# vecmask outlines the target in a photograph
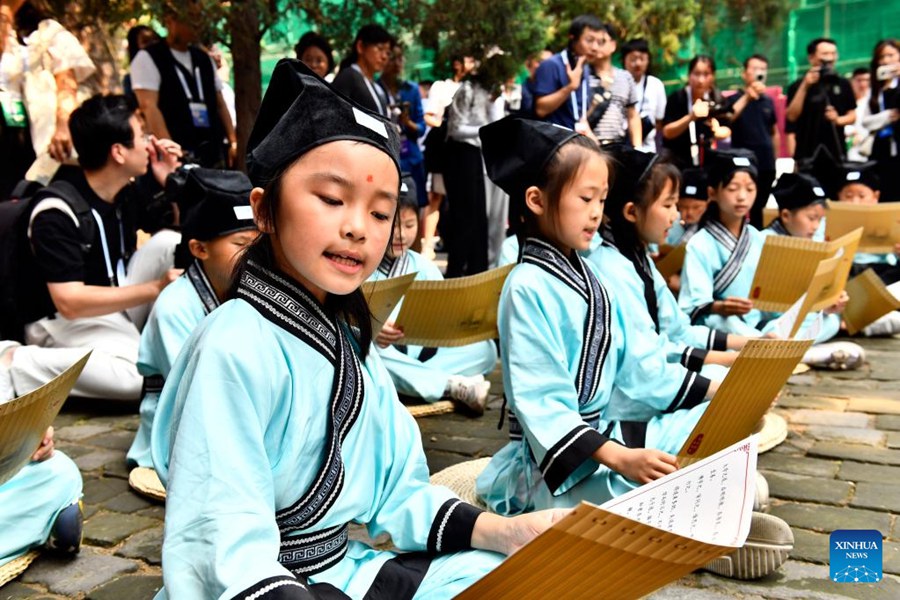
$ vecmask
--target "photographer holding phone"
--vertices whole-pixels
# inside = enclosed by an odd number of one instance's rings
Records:
[[[867,157],[877,163],[877,172],[882,185],[880,201],[900,201],[900,182],[897,173],[900,168],[900,91],[900,42],[895,39],[879,40],[874,49],[870,69],[872,83],[870,93],[860,102],[858,122],[870,133],[871,149]]]
[[[775,150],[779,145],[774,102],[766,93],[766,79],[769,59],[760,54],[754,54],[745,60],[742,75],[745,88],[737,92],[731,99],[731,113],[732,147],[750,149],[756,156],[758,164],[757,195],[750,214],[751,222],[757,228],[762,229],[762,213],[770,192],[775,175]]]
[[[838,53],[836,41],[828,38],[817,38],[807,45],[807,54],[811,68],[804,76],[788,86],[787,129],[796,134],[794,157],[797,162],[810,159],[819,145],[823,145],[835,156],[846,157],[846,148],[843,127],[854,123],[856,115],[853,90],[848,80],[839,76],[835,70]]]

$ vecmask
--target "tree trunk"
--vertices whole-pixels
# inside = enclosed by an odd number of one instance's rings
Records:
[[[261,37],[257,3],[250,0],[232,2],[228,20],[231,37],[231,51],[233,60],[236,120],[236,130],[238,142],[238,156],[235,168],[246,171],[247,142],[262,100],[261,79],[261,56],[260,43]]]

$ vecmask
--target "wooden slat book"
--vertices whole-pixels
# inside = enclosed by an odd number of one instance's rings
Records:
[[[0,405],[0,485],[6,482],[31,460],[31,456],[38,448],[47,429],[53,422],[90,356],[90,351],[85,356],[54,379],[33,391]]]
[[[659,260],[655,262],[655,265],[665,279],[682,271],[686,249],[686,244],[681,244],[676,246],[664,245],[660,248],[660,256]]]
[[[436,281],[414,281],[407,291],[395,324],[404,330],[404,343],[432,347],[461,346],[498,337],[497,326],[497,315],[500,294],[506,278],[515,265],[511,264],[472,276]]]
[[[770,340],[758,339],[749,341],[741,351],[700,420],[686,440],[678,455],[679,465],[685,466],[716,453],[753,433],[759,421],[768,410],[805,352],[812,344],[812,340]]]
[[[826,239],[834,240],[858,228],[863,228],[863,234],[858,248],[858,252],[873,253],[893,253],[895,244],[900,243],[900,203],[891,202],[872,205],[861,205],[829,201],[826,220]]]
[[[365,282],[361,285],[361,290],[367,301],[372,318],[371,319],[373,335],[377,335],[392,313],[400,303],[404,295],[414,280],[417,273],[413,272],[402,276],[383,280]]]
[[[638,488],[601,506],[583,502],[568,515],[507,559],[491,573],[457,596],[457,600],[544,600],[549,598],[582,599],[637,599],[687,574],[742,545],[749,533],[756,469],[756,439],[751,437],[702,461]]]
[[[850,298],[849,302],[842,314],[849,334],[853,335],[891,311],[900,309],[900,301],[892,292],[900,293],[900,285],[896,284],[886,287],[880,277],[870,268],[848,282],[846,288]]]

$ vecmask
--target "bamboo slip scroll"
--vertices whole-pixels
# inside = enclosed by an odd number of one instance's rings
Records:
[[[434,281],[414,281],[408,289],[395,324],[404,330],[404,343],[429,347],[448,347],[461,346],[498,337],[497,318],[499,299],[506,277],[515,265],[511,264],[468,277]]]
[[[0,405],[0,485],[6,482],[28,463],[41,442],[47,429],[53,422],[90,356],[89,351],[85,356],[54,379],[33,391]]]
[[[661,258],[655,262],[655,266],[660,272],[662,276],[666,279],[678,273],[682,270],[686,251],[686,244],[680,244],[676,246],[663,245],[660,249]]]
[[[891,311],[900,309],[900,284],[896,283],[886,287],[877,274],[870,268],[848,282],[846,288],[850,299],[842,315],[847,327],[848,332],[852,335]]]
[[[683,467],[713,454],[752,434],[760,420],[768,410],[806,351],[812,344],[812,340],[775,340],[755,339],[748,342],[741,351],[706,410],[678,453],[678,463]]]
[[[598,506],[583,502],[569,514],[506,560],[492,572],[456,597],[460,600],[544,599],[548,598],[585,599],[637,599],[681,577],[742,545],[749,532],[755,483],[757,446],[752,436],[712,456]]]
[[[369,281],[362,284],[361,290],[366,299],[370,312],[373,335],[377,334],[388,320],[395,309],[399,306],[404,295],[413,282],[418,273],[414,272],[398,277],[376,281]]]
[[[900,203],[887,203],[871,205],[861,205],[829,201],[826,222],[826,239],[833,240],[861,227],[863,232],[858,251],[868,253],[893,253],[895,245],[900,242]]]
[[[750,298],[757,309],[765,311],[785,312],[807,291],[820,262],[841,253],[841,262],[835,275],[835,283],[841,283],[840,289],[830,291],[826,298],[837,300],[852,266],[852,261],[862,234],[862,229],[857,229],[840,238],[830,242],[818,242],[807,239],[788,236],[767,236],[764,244],[751,287]]]

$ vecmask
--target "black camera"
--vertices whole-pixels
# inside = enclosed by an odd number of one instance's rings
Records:
[[[715,101],[710,100],[709,103],[709,118],[718,118],[722,116],[731,112],[731,107],[727,104],[723,102]]]
[[[834,65],[832,61],[821,61],[819,68],[819,73],[821,78],[831,77],[837,75],[834,69]]]
[[[764,83],[766,79],[766,73],[764,72],[758,72],[755,77],[755,80],[759,82]]]

